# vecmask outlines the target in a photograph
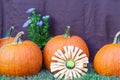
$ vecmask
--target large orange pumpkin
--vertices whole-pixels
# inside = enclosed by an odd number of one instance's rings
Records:
[[[0,47],[4,45],[4,44],[8,44],[14,41],[14,39],[15,38],[11,37],[11,34],[14,29],[14,28],[15,27],[11,26],[6,33],[5,37],[0,39]]]
[[[87,45],[84,40],[80,37],[75,35],[71,36],[70,33],[70,27],[68,26],[66,30],[64,35],[58,35],[50,39],[47,43],[44,49],[44,55],[43,53],[44,60],[44,64],[46,68],[50,71],[50,63],[54,61],[51,59],[54,55],[55,53],[58,49],[63,51],[63,47],[66,46],[70,46],[71,45],[79,48],[83,50],[83,53],[86,53],[87,57],[89,57],[89,53]]]
[[[114,42],[111,44],[107,44],[102,47],[96,54],[94,60],[94,67],[95,71],[99,74],[104,75],[112,76],[112,75],[116,76],[120,76],[120,43],[119,45],[120,41],[120,30],[116,35],[114,39]]]
[[[41,70],[42,64],[42,54],[40,49],[34,42],[27,40],[22,41],[20,37],[20,36],[25,33],[21,32],[20,33],[19,32],[15,38],[14,42],[10,44],[5,45],[0,48],[0,73],[3,74],[8,75],[19,76],[23,76],[32,75],[37,73]]]

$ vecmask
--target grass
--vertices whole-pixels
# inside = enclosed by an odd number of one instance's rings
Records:
[[[39,73],[33,76],[22,77],[18,77],[10,76],[0,75],[0,80],[57,80],[59,79],[55,79],[53,76],[53,74],[52,74],[44,68],[39,72]],[[82,77],[79,79],[73,79],[76,80],[120,80],[120,77],[110,76],[104,76],[96,74],[94,70],[93,69],[92,65],[90,63],[88,67],[89,69],[89,70],[86,75]]]

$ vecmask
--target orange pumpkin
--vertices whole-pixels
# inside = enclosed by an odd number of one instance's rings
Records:
[[[14,28],[15,27],[11,26],[6,33],[5,37],[0,39],[0,47],[4,45],[4,44],[8,44],[14,41],[14,39],[15,38],[11,37],[11,34],[14,29]]]
[[[116,35],[114,39],[114,42],[111,44],[107,44],[102,47],[96,54],[94,60],[94,67],[95,71],[99,74],[104,75],[112,76],[112,75],[116,76],[120,76],[120,43],[119,45],[120,41],[120,30]]]
[[[19,76],[23,76],[32,75],[37,73],[41,70],[42,64],[42,53],[40,49],[34,42],[27,40],[22,41],[20,37],[24,34],[23,32],[19,32],[15,38],[14,42],[10,44],[5,45],[0,48],[0,73],[3,74],[8,75]]]
[[[63,51],[63,47],[66,46],[72,45],[77,47],[83,50],[83,53],[86,53],[87,57],[89,57],[89,53],[87,45],[84,40],[80,37],[75,35],[71,36],[70,33],[70,27],[68,26],[66,30],[64,35],[58,35],[50,39],[47,43],[44,49],[44,55],[43,53],[44,60],[44,64],[46,68],[50,71],[50,63],[53,62],[54,62],[51,58],[53,57],[55,52],[59,49]]]

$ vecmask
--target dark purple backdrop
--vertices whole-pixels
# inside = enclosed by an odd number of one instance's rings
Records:
[[[50,34],[53,36],[60,34],[63,34],[63,30],[64,31],[66,26],[69,25],[71,26],[71,33],[75,35],[81,36],[87,43],[88,44],[91,56],[90,60],[91,59],[92,61],[95,54],[98,50],[101,47],[105,44],[110,43],[112,43],[115,33],[120,30],[120,0],[0,0],[0,34],[1,32],[0,36],[3,37],[8,27],[13,26],[15,26],[15,30],[13,34],[14,35],[19,31],[23,30],[26,32],[26,30],[21,27],[23,24],[27,19],[28,15],[25,13],[27,9],[33,7],[37,9],[38,11],[39,12],[45,15],[46,14],[50,15],[51,16],[50,23],[51,24],[50,29]],[[25,37],[27,40],[27,35],[26,33],[24,39]]]

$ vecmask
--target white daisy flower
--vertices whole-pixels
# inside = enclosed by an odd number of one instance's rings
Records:
[[[63,52],[60,50],[58,50],[54,53],[56,54],[52,57],[52,61],[53,60],[56,62],[52,62],[50,65],[50,69],[52,73],[53,72],[54,73],[54,77],[57,78],[61,79],[62,78],[66,79],[64,80],[68,79],[79,78],[83,75],[85,75],[88,70],[87,67],[87,65],[89,62],[87,55],[84,53],[83,54],[83,50],[79,49],[78,47],[72,46],[64,46],[63,49],[64,51]]]

